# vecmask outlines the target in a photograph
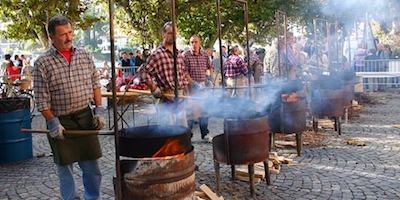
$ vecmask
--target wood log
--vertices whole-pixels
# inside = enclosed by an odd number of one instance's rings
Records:
[[[264,179],[265,177],[265,171],[263,171],[263,167],[261,171],[258,167],[257,169],[255,168],[254,172],[254,176],[255,178]],[[240,175],[246,177],[246,176],[248,177],[249,175],[247,167],[246,169],[242,168],[237,168],[236,171],[236,175]]]
[[[271,169],[270,170],[270,174],[279,174],[280,172],[281,171],[273,168]]]
[[[195,196],[203,199],[208,199],[207,195],[205,195],[207,194],[202,191],[195,191]]]
[[[218,195],[214,193],[207,185],[204,184],[200,186],[201,191],[203,191],[207,196],[209,198],[212,200],[223,200],[223,199],[222,195],[221,197],[216,196]]]
[[[250,179],[248,174],[246,175],[240,174],[236,174],[237,176],[235,177],[236,179],[241,181],[250,182]],[[257,184],[261,182],[261,178],[254,177],[254,184]]]

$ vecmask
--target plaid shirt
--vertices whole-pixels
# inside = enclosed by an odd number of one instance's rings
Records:
[[[199,82],[205,82],[207,77],[207,69],[211,69],[211,65],[210,60],[208,56],[204,51],[200,50],[200,54],[196,56],[193,50],[189,50],[184,53],[184,59],[185,65],[189,74],[194,81]]]
[[[241,75],[246,75],[248,74],[248,70],[247,65],[241,57],[232,54],[224,64],[224,75],[227,77],[233,78],[238,77]]]
[[[65,115],[84,109],[93,100],[94,94],[93,90],[100,87],[99,80],[99,76],[96,70],[92,58],[89,53],[82,49],[73,48],[71,61],[70,65],[66,60],[52,45],[49,50],[35,61],[33,75],[35,97],[38,111],[51,110],[55,116]]]
[[[147,65],[141,70],[142,76],[143,81],[148,81],[154,78],[158,86],[163,90],[173,90],[175,85],[174,70],[174,64],[173,53],[167,49],[162,45],[161,45],[150,55],[147,61]],[[177,57],[178,81],[178,89],[185,89],[189,82],[187,78],[188,74],[185,67],[182,54],[178,54]]]

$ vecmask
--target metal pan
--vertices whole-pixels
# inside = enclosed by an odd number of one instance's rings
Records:
[[[167,156],[172,156],[177,154],[189,152],[192,147],[191,142],[191,133],[190,129],[183,127],[179,126],[167,125],[153,125],[151,126],[145,126],[135,127],[123,129],[120,131],[119,144],[120,156],[135,158],[145,158]],[[170,151],[159,154],[155,154],[162,148],[169,144],[171,145],[171,142],[174,142],[172,149]]]

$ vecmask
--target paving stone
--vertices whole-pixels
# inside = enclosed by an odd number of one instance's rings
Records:
[[[272,175],[272,186],[267,187],[264,182],[257,185],[256,190],[257,199],[388,199],[400,199],[400,170],[398,166],[400,159],[400,129],[393,128],[389,125],[399,124],[400,102],[400,94],[382,93],[376,93],[373,98],[381,98],[385,97],[384,104],[366,105],[361,116],[347,124],[343,124],[343,133],[340,137],[333,130],[327,130],[322,133],[326,138],[322,147],[309,148],[305,144],[303,155],[293,159],[303,165],[298,167],[282,167],[281,173],[277,175]],[[33,135],[33,147],[34,155],[45,155],[26,161],[0,165],[0,200],[5,199],[59,199],[58,179],[50,148],[46,137],[42,135]],[[204,183],[215,189],[215,179],[211,143],[200,140],[199,126],[195,125],[193,143],[195,150],[195,161],[199,168],[196,172],[196,187]],[[115,161],[114,138],[107,136],[99,136],[103,151],[103,156],[100,160],[100,165],[103,175],[103,179],[101,191],[103,199],[114,199],[114,193],[112,179],[115,175]],[[227,199],[251,199],[249,195],[249,184],[241,181],[230,182],[230,166],[221,164],[221,194]],[[210,118],[210,135],[214,136],[223,133],[223,119]],[[356,138],[366,142],[366,146],[360,147],[346,145],[346,140],[350,138]],[[79,168],[75,170],[76,183],[81,197],[84,192]],[[32,128],[46,128],[42,117],[38,116],[33,119]],[[135,116],[138,124],[147,124],[147,118],[139,114]],[[279,154],[295,152],[293,149],[277,149]],[[132,112],[126,114],[128,121],[132,122]]]

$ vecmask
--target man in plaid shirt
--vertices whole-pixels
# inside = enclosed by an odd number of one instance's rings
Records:
[[[65,130],[78,130],[101,129],[104,125],[104,119],[102,115],[104,110],[101,106],[101,96],[99,80],[99,75],[96,70],[92,58],[85,50],[76,48],[72,46],[73,34],[73,29],[70,21],[66,17],[59,15],[50,19],[48,23],[48,30],[52,43],[48,51],[37,59],[33,72],[35,97],[38,111],[42,113],[47,122],[47,126],[50,132],[48,136],[49,142],[53,153],[53,157],[57,167],[60,185],[61,199],[79,199],[77,191],[75,187],[73,171],[73,163],[77,162],[83,172],[82,176],[85,190],[84,195],[84,199],[100,199],[100,193],[101,173],[97,161],[101,156],[100,144],[97,135],[67,137],[63,135]],[[96,106],[94,114],[89,106],[93,101]]]
[[[231,87],[235,88],[238,86],[245,86],[247,82],[246,75],[248,74],[248,70],[247,65],[241,57],[239,57],[240,53],[241,53],[239,48],[240,47],[236,46],[232,49],[232,54],[224,64],[224,74],[227,79],[226,78],[226,83],[227,87]],[[236,93],[236,89],[233,89],[231,95],[234,96],[238,95],[239,96],[243,96],[244,92],[243,93],[243,89],[240,89],[241,92]]]
[[[191,46],[192,48],[184,53],[184,59],[185,65],[193,82],[196,82],[196,85],[200,88],[193,88],[192,93],[199,92],[195,90],[198,90],[206,86],[207,74],[207,70],[211,70],[211,65],[210,60],[206,52],[201,49],[201,41],[199,36],[193,35],[190,39]],[[203,140],[209,132],[208,127],[208,117],[206,117],[204,111],[202,114],[202,108],[194,103],[193,102],[192,107],[191,120],[190,118],[188,122],[189,128],[192,128],[194,122],[198,117],[201,136]]]
[[[173,28],[171,22],[167,22],[162,29],[163,43],[148,57],[147,64],[140,72],[143,80],[152,92],[153,96],[159,99],[164,103],[171,105],[173,98],[168,97],[164,94],[173,94],[175,87],[173,48]],[[166,105],[167,109],[159,109],[159,111],[166,111],[162,114],[166,118],[158,121],[169,124],[178,124],[187,127],[186,113],[183,105],[178,106],[178,110],[174,110],[173,106]],[[186,70],[182,54],[177,54],[177,60],[176,58],[178,73],[178,85],[179,95],[187,94],[187,87],[191,80],[189,75]]]

